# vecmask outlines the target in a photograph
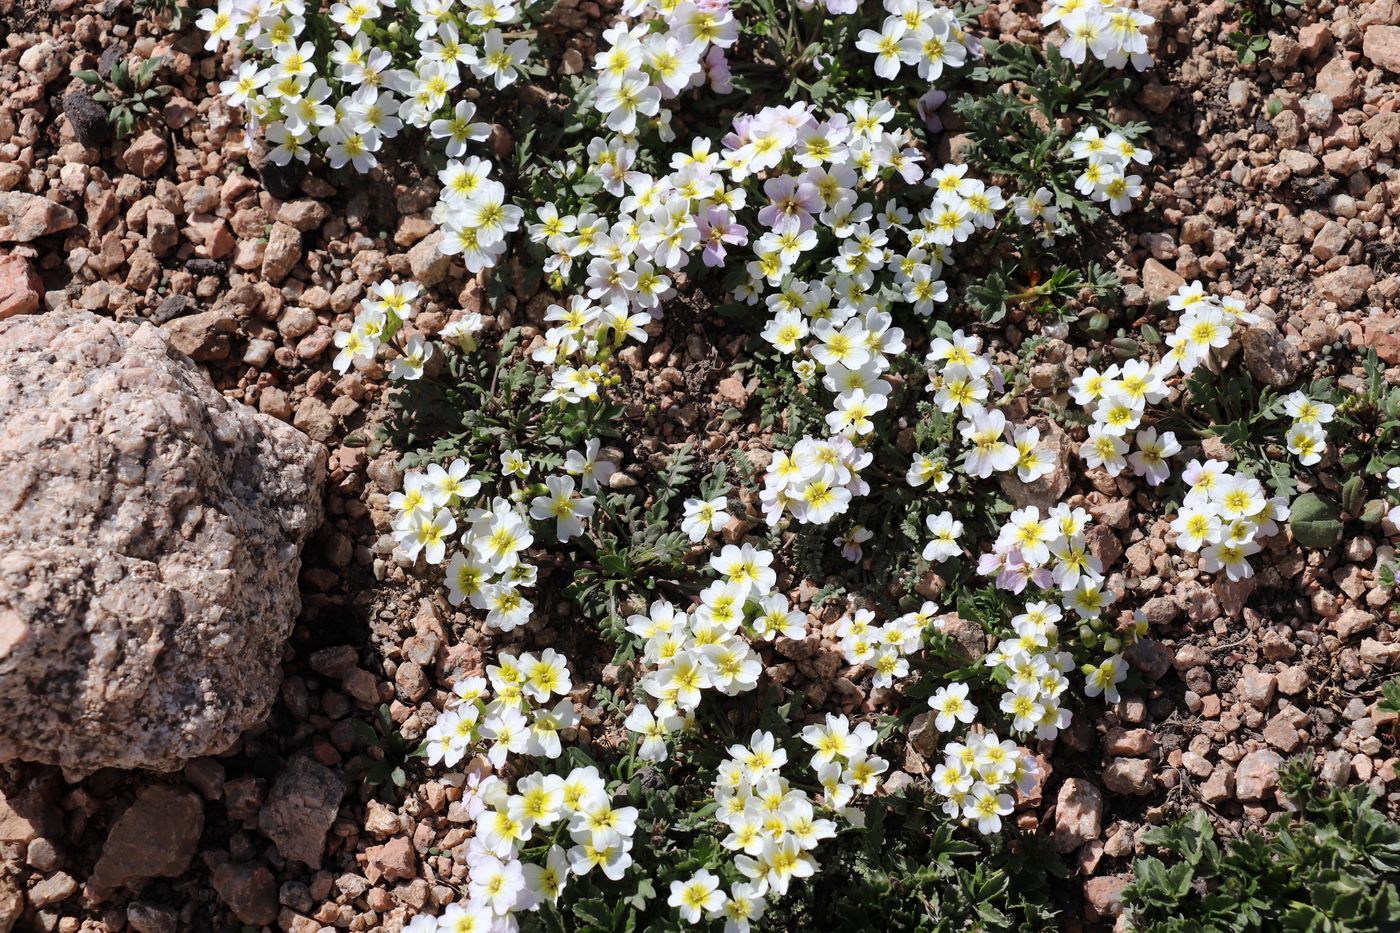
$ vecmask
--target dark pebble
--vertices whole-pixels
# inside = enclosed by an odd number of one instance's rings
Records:
[[[106,108],[96,101],[85,91],[80,90],[66,94],[63,99],[63,109],[73,129],[75,137],[83,146],[94,149],[99,148],[111,138],[112,130]]]
[[[181,294],[173,294],[166,297],[154,311],[151,316],[152,320],[159,325],[192,312],[195,304],[188,296]]]

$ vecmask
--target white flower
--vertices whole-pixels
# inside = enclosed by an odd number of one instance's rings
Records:
[[[528,57],[530,49],[529,43],[522,39],[505,46],[501,30],[493,28],[485,34],[482,51],[471,65],[472,72],[480,79],[494,78],[495,87],[499,90],[514,82],[518,76],[518,70]]]
[[[710,533],[720,530],[727,522],[729,518],[727,511],[727,497],[719,496],[713,499],[705,500],[692,498],[684,501],[683,508],[684,516],[681,523],[681,529],[692,542],[700,542]]]
[[[555,519],[557,539],[561,543],[565,543],[583,532],[583,519],[593,516],[594,510],[594,496],[574,497],[574,480],[568,476],[547,477],[546,484],[549,491],[548,495],[534,498],[531,502],[530,515],[537,520]]]
[[[698,924],[706,913],[717,912],[725,900],[724,893],[718,890],[720,879],[704,869],[700,869],[689,881],[671,881],[668,905],[677,908],[683,921],[692,924]]]
[[[970,724],[976,717],[977,707],[967,699],[969,690],[965,683],[955,682],[939,689],[928,699],[928,705],[938,713],[934,723],[940,732],[948,732],[955,728],[957,723]]]
[[[934,539],[927,543],[922,553],[924,559],[930,561],[939,561],[958,556],[962,553],[962,546],[957,542],[963,530],[963,524],[954,518],[950,512],[945,511],[927,516],[926,524]]]
[[[1298,421],[1286,433],[1286,446],[1289,452],[1299,458],[1299,462],[1306,467],[1319,462],[1326,448],[1325,431],[1317,421]]]

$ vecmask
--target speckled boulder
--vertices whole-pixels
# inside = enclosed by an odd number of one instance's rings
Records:
[[[280,684],[280,655],[300,605],[298,579],[301,546],[319,524],[326,451],[297,430],[222,396],[195,365],[170,346],[163,331],[147,323],[118,323],[86,312],[0,320],[0,599],[0,758],[56,763],[78,775],[103,767],[174,769],[190,758],[221,751],[266,714]]]

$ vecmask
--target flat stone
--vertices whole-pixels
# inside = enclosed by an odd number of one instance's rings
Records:
[[[1077,778],[1069,778],[1061,786],[1056,802],[1055,827],[1053,841],[1056,851],[1063,853],[1075,851],[1085,843],[1098,838],[1102,828],[1103,800],[1101,790],[1091,782]]]
[[[0,256],[0,319],[23,314],[30,314],[38,310],[42,304],[43,283],[28,259],[15,254]]]
[[[276,921],[279,910],[276,881],[265,866],[224,863],[216,868],[212,874],[211,883],[219,897],[242,923],[255,927],[270,925]]]
[[[230,335],[236,333],[238,327],[236,319],[225,310],[211,310],[174,318],[161,326],[168,335],[172,346],[196,362],[206,362],[228,358],[230,354],[231,344]]]
[[[1346,109],[1359,101],[1361,85],[1355,70],[1348,60],[1341,56],[1335,56],[1318,73],[1316,79],[1317,92],[1327,95],[1336,109]]]
[[[1111,792],[1141,796],[1150,794],[1156,789],[1153,777],[1154,765],[1150,760],[1137,758],[1115,758],[1110,761],[1103,774],[1104,784]]]
[[[1371,62],[1391,73],[1400,74],[1400,26],[1376,24],[1368,27],[1364,34],[1362,52]]]
[[[1115,918],[1122,914],[1122,890],[1127,887],[1129,880],[1127,876],[1116,875],[1112,876],[1092,878],[1086,881],[1084,887],[1088,910],[1091,919],[1101,920]]]
[[[1142,273],[1142,281],[1144,290],[1151,301],[1165,301],[1186,283],[1184,278],[1154,258],[1149,258],[1144,265]]]
[[[1302,354],[1271,323],[1262,323],[1245,327],[1241,341],[1246,368],[1255,379],[1271,387],[1279,388],[1291,385],[1297,378],[1303,364]]]
[[[314,869],[319,868],[326,835],[335,819],[346,787],[339,775],[308,757],[300,756],[292,759],[277,779],[259,816],[259,828],[275,845],[284,858],[301,862]]]
[[[1262,801],[1277,785],[1278,768],[1283,764],[1283,758],[1275,751],[1268,749],[1261,749],[1248,753],[1238,764],[1235,775],[1235,793],[1239,800],[1246,802]]]
[[[163,136],[153,130],[144,133],[133,141],[127,148],[123,155],[123,160],[130,171],[144,178],[149,178],[158,172],[165,164],[168,158],[168,146]]]
[[[197,849],[204,822],[202,802],[195,794],[163,785],[152,785],[145,789],[112,827],[91,877],[93,883],[102,888],[114,888],[157,877],[176,877],[187,869]]]
[[[42,196],[16,191],[0,192],[0,243],[23,243],[65,231],[77,225],[78,217],[72,210]]]

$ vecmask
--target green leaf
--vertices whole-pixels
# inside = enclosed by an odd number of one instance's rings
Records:
[[[1313,493],[1307,493],[1295,500],[1290,511],[1289,525],[1296,541],[1306,547],[1318,549],[1334,547],[1340,540],[1343,528],[1338,506]]]
[[[89,69],[84,69],[76,73],[75,76],[90,86],[94,86],[100,84],[101,79],[99,75],[95,70]]]
[[[1365,479],[1360,475],[1354,475],[1342,486],[1341,497],[1341,504],[1343,512],[1354,517],[1362,513],[1365,500]]]

